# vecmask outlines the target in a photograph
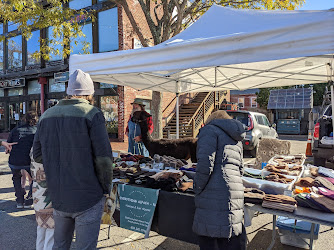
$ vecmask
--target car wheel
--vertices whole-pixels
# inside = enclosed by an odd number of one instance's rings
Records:
[[[314,156],[314,160],[313,164],[316,166],[321,166],[325,167],[326,160],[325,158],[315,157]]]
[[[257,145],[255,148],[249,151],[251,156],[255,158],[257,153]]]

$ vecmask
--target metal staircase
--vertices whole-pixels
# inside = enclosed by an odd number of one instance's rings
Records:
[[[225,96],[225,91],[220,91],[218,92],[201,92],[197,94],[189,104],[184,104],[180,106],[179,119],[179,138],[192,137],[196,137],[200,129],[206,120],[215,108],[219,108]],[[163,138],[175,138],[176,134],[176,115],[175,113],[163,130]]]

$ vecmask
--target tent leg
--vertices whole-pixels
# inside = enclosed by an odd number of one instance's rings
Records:
[[[331,89],[331,96],[332,112],[332,118],[333,134],[333,143],[334,141],[334,89],[333,91],[334,87],[334,84],[333,81],[330,87]]]
[[[176,93],[176,138],[179,139],[179,93]]]

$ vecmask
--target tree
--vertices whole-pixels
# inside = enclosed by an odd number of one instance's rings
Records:
[[[258,92],[256,92],[257,98],[256,97],[256,102],[258,103],[261,108],[267,109],[268,101],[269,101],[270,91],[271,89],[275,89],[273,88],[263,88]]]
[[[75,10],[68,7],[67,2],[70,0],[46,0],[42,1],[30,0],[9,0],[0,2],[0,7],[1,21],[4,23],[13,23],[17,25],[19,33],[28,40],[31,38],[32,30],[37,29],[41,30],[53,26],[52,34],[50,35],[51,39],[41,39],[41,44],[40,51],[36,51],[33,55],[36,59],[42,57],[46,60],[50,59],[50,54],[60,55],[64,58],[69,57],[71,50],[70,42],[76,44],[78,43],[77,38],[85,36],[82,31],[83,24],[88,20],[94,20],[94,12],[85,10]],[[11,32],[0,35],[0,42],[7,38],[17,35],[16,32]],[[83,52],[87,52],[90,44],[83,41]],[[60,44],[63,49],[59,49]]]
[[[306,0],[191,0],[137,0],[145,17],[145,20],[150,30],[152,37],[145,37],[137,22],[134,17],[132,7],[128,5],[128,0],[113,0],[123,8],[129,19],[135,32],[144,47],[149,46],[152,40],[154,45],[156,45],[167,40],[172,37],[178,34],[190,24],[198,18],[215,3],[222,6],[245,9],[292,10],[301,6]],[[153,120],[155,127],[154,136],[158,138],[162,138],[162,109],[161,102],[162,96],[160,92],[153,91],[152,102],[153,109],[152,110]]]
[[[329,90],[330,84],[328,83],[319,83],[321,84],[307,85],[303,86],[306,87],[313,87],[313,105],[316,106],[321,106],[323,102],[323,99],[325,92],[327,86]]]

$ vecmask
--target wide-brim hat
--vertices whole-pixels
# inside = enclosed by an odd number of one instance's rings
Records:
[[[142,106],[146,106],[145,105],[143,100],[139,98],[135,98],[135,100],[130,104],[137,104]]]

